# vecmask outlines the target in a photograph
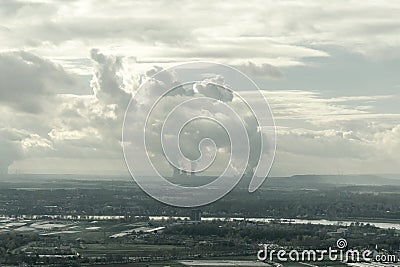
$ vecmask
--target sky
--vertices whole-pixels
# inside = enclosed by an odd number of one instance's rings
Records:
[[[400,173],[400,1],[394,1],[207,1],[92,1],[88,0],[54,1],[11,1],[0,2],[0,173],[50,173],[127,174],[121,146],[122,121],[129,100],[144,81],[160,70],[183,62],[196,61],[210,61],[230,65],[242,71],[256,82],[269,102],[276,124],[277,150],[270,176],[286,176],[296,174],[379,174]]]

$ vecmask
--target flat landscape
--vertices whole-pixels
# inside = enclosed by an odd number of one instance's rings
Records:
[[[335,245],[338,238],[346,238],[351,247],[361,249],[378,249],[396,254],[400,253],[399,190],[395,179],[393,185],[386,184],[388,180],[376,180],[376,184],[337,183],[344,177],[333,177],[332,183],[319,177],[275,178],[268,180],[258,192],[249,196],[244,186],[240,186],[219,202],[196,209],[176,208],[164,205],[148,197],[132,181],[121,179],[105,180],[56,179],[52,177],[35,178],[21,185],[17,176],[11,179],[1,182],[0,197],[0,251],[2,264],[12,266],[18,263],[53,265],[61,264],[94,266],[99,264],[113,266],[276,266],[299,266],[297,262],[259,262],[256,255],[262,244],[269,244],[275,248],[288,249],[326,248]],[[346,264],[329,262],[330,266],[346,266]],[[289,179],[297,179],[290,186]],[[319,262],[316,266],[326,266]],[[301,181],[302,188],[297,187]]]

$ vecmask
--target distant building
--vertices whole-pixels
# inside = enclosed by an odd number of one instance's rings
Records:
[[[178,178],[176,177],[180,177],[180,170],[177,168],[173,166],[172,165],[173,171],[173,177]]]
[[[331,237],[345,237],[346,235],[346,233],[348,229],[344,228],[340,228],[338,229],[334,232],[328,232],[327,235]]]
[[[176,167],[171,164],[171,165],[173,169],[173,178],[184,178],[188,177],[188,173],[187,172]]]
[[[191,210],[190,220],[192,221],[196,221],[200,222],[201,220],[201,211],[197,209],[193,209],[195,210]]]
[[[191,165],[191,172],[190,173],[191,177],[195,176],[195,164],[192,160]]]

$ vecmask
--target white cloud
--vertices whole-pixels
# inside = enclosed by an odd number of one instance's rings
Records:
[[[270,64],[264,63],[260,65],[258,65],[252,62],[248,62],[244,64],[236,67],[240,70],[249,75],[253,77],[260,76],[264,76],[272,78],[279,78],[283,76],[283,73],[276,67]]]
[[[118,71],[120,67],[118,60],[101,54],[94,50],[92,55],[95,60],[93,79],[92,85],[94,93],[90,95],[82,95],[68,94],[68,87],[76,86],[74,76],[50,61],[29,53],[20,52],[1,54],[0,61],[3,71],[1,92],[4,103],[1,107],[3,118],[0,124],[0,138],[2,146],[0,170],[4,172],[8,165],[17,160],[32,158],[51,157],[91,159],[96,158],[121,159],[120,144],[123,113],[131,95],[122,89],[122,82],[119,78]],[[29,104],[36,108],[30,108]]]
[[[395,173],[400,171],[399,134],[399,124],[400,114],[374,113],[373,106],[360,108],[353,102],[366,103],[384,101],[397,98],[397,96],[389,95],[342,97],[325,98],[320,93],[304,91],[271,91],[266,93],[274,113],[277,125],[278,145],[277,156],[272,172],[276,175],[289,175],[297,173],[328,173],[332,174],[345,173]]]

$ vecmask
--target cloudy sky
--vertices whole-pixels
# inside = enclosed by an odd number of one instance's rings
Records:
[[[267,97],[275,117],[277,128],[277,152],[271,175],[277,176],[297,174],[400,173],[400,1],[394,1],[208,1],[92,1],[88,0],[56,1],[11,1],[0,3],[0,173],[127,173],[121,149],[121,125],[126,106],[132,94],[146,78],[159,70],[185,61],[204,60],[227,64],[236,67],[254,79]]]

